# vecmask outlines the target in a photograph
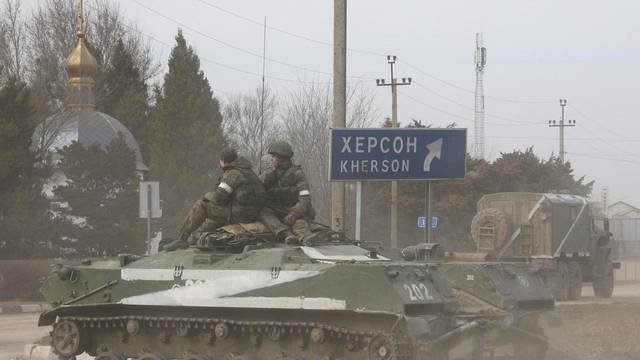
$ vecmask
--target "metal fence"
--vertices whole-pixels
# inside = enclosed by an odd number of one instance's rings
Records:
[[[615,246],[614,257],[619,261],[627,261],[640,260],[640,219],[610,219],[610,230],[613,235]]]

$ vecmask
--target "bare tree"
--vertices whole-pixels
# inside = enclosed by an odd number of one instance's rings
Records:
[[[23,81],[25,70],[24,66],[26,54],[26,25],[23,18],[21,4],[19,0],[5,0],[0,11],[0,79],[7,80],[10,76]]]
[[[319,220],[325,222],[329,219],[330,203],[330,184],[328,179],[330,127],[332,112],[332,93],[330,85],[318,83],[305,83],[290,93],[284,102],[281,111],[282,122],[284,126],[286,139],[291,143],[295,153],[294,157],[295,161],[303,166],[312,190],[312,197]],[[361,87],[353,87],[348,90],[347,103],[347,127],[363,127],[370,126],[380,116],[374,104],[375,96]]]
[[[29,59],[29,77],[40,103],[46,103],[48,107],[54,111],[61,110],[66,93],[67,74],[64,70],[64,61],[75,46],[79,22],[77,2],[69,0],[50,0],[38,4],[31,15],[27,27]],[[122,39],[141,70],[145,80],[155,77],[160,72],[160,64],[155,60],[149,41],[145,41],[139,30],[125,20],[117,4],[106,0],[94,0],[85,4],[85,30],[90,45],[99,64],[108,64],[117,40]]]
[[[265,87],[263,95],[261,86],[257,86],[254,92],[229,96],[223,107],[223,130],[229,144],[237,148],[242,155],[246,157],[258,170],[261,157],[267,150],[268,144],[282,137],[282,125],[277,116],[277,101],[270,87]],[[261,122],[261,102],[264,109],[264,118]]]

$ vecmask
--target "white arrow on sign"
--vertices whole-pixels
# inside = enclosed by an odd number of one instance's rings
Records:
[[[424,172],[429,172],[432,162],[435,158],[440,159],[442,151],[442,145],[443,139],[441,138],[431,143],[426,146],[427,150],[429,151],[424,161],[423,168]]]

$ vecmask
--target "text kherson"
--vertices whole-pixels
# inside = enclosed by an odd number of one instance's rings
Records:
[[[393,160],[340,160],[340,173],[395,173],[410,172],[410,161],[406,159],[401,160],[395,159]]]

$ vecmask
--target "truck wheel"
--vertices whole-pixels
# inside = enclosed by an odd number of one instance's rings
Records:
[[[581,297],[583,279],[581,266],[578,260],[570,260],[568,263],[569,280],[568,295],[568,300],[579,300]]]
[[[499,251],[507,239],[509,230],[509,223],[507,217],[501,210],[494,208],[488,208],[480,211],[473,217],[471,225],[471,233],[473,239],[480,251],[484,251],[495,252]]]
[[[569,269],[566,261],[562,260],[557,260],[557,267],[555,273],[550,278],[549,284],[552,290],[554,297],[556,301],[567,301],[569,294],[570,282],[570,278]]]
[[[593,282],[593,287],[594,293],[596,297],[606,298],[610,298],[612,296],[614,288],[614,275],[613,266],[609,261],[607,265],[607,270],[604,276],[595,278]]]

